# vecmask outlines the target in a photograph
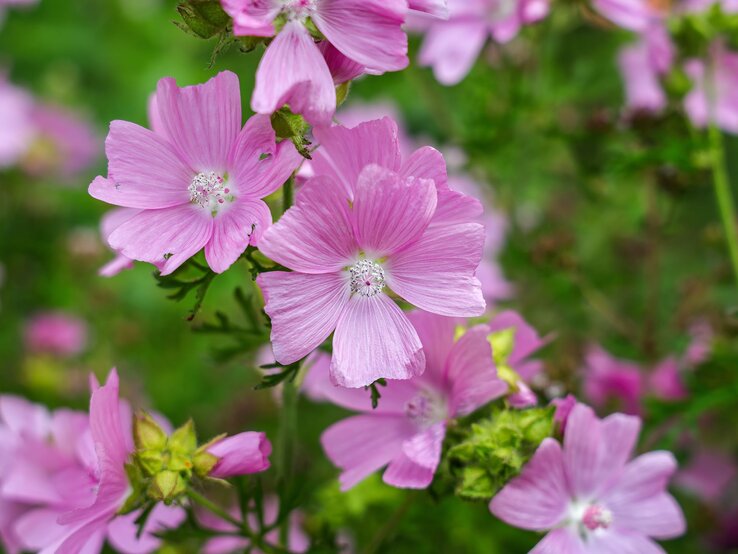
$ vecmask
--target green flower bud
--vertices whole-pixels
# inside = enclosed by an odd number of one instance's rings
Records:
[[[192,454],[197,448],[197,438],[193,421],[190,419],[183,425],[172,433],[171,437],[169,439],[168,446],[170,451],[182,454]]]
[[[167,436],[165,432],[151,416],[144,412],[139,412],[134,416],[133,431],[134,443],[137,450],[160,450],[164,449],[167,443]]]
[[[192,459],[193,469],[196,475],[203,478],[208,476],[209,474],[218,462],[218,457],[205,451],[199,451]]]
[[[157,501],[161,501],[166,504],[170,504],[178,497],[186,491],[187,484],[180,474],[174,471],[165,470],[160,472],[154,476],[149,486],[148,493],[149,497]]]

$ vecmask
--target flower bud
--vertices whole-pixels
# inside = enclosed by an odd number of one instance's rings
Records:
[[[167,440],[167,436],[165,432],[151,416],[144,412],[138,412],[134,418],[133,433],[135,446],[137,450],[161,450],[166,446]]]
[[[156,474],[149,485],[149,495],[152,499],[169,504],[186,491],[187,484],[179,472],[169,470],[165,470]]]

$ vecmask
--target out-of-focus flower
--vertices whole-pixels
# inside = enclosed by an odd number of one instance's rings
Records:
[[[85,349],[87,342],[87,326],[85,322],[77,317],[61,312],[43,312],[34,316],[26,323],[24,331],[24,340],[26,349],[32,353],[43,353],[63,357],[71,357],[79,354]]]
[[[576,398],[570,394],[565,397],[553,399],[550,403],[556,407],[554,417],[554,421],[557,426],[560,433],[564,434],[566,431],[566,426],[570,415],[577,402]]]
[[[659,22],[647,27],[636,43],[625,47],[621,50],[618,59],[619,68],[625,83],[627,108],[659,113],[666,107],[667,101],[666,95],[659,79],[670,70],[674,56],[674,48],[665,26]]]
[[[316,124],[329,124],[336,108],[336,95],[333,78],[328,65],[309,28],[313,25],[333,48],[331,55],[332,65],[342,65],[337,58],[344,57],[367,73],[376,74],[404,69],[407,65],[407,37],[402,27],[408,8],[406,0],[221,0],[224,9],[233,19],[234,35],[242,36],[276,37],[268,46],[257,70],[251,109],[258,113],[271,114],[287,103],[294,112],[304,115],[307,120]],[[284,23],[279,29],[278,21]]]
[[[6,9],[10,7],[27,6],[34,4],[38,2],[38,0],[0,0],[0,24],[1,26],[5,18],[5,13]],[[0,121],[3,121],[2,117],[0,117]]]
[[[508,383],[511,393],[508,400],[513,407],[522,408],[537,405],[537,397],[528,386],[543,369],[543,363],[539,360],[531,359],[532,355],[549,341],[550,337],[541,338],[537,331],[526,322],[518,313],[511,311],[504,311],[495,316],[489,323],[490,334],[489,338],[496,367],[501,379]]]
[[[597,407],[604,407],[610,400],[619,400],[621,404],[620,409],[630,414],[639,414],[641,410],[641,399],[645,391],[644,377],[641,368],[633,362],[615,358],[599,346],[593,345],[587,350],[583,372],[584,380],[584,394],[588,401]]]
[[[113,372],[107,384],[93,391],[90,415],[63,409],[50,413],[45,408],[11,396],[0,396],[0,534],[5,546],[12,553],[23,550],[67,553],[100,552],[106,537],[119,551],[129,554],[140,554],[156,550],[161,542],[151,534],[179,524],[185,516],[183,510],[159,505],[154,510],[139,538],[134,521],[141,512],[134,512],[124,517],[115,517],[115,513],[124,501],[128,488],[122,461],[131,449],[130,427],[122,423],[130,412],[126,405],[117,400],[117,378]]]
[[[245,538],[223,536],[209,539],[202,550],[206,554],[233,554],[247,550],[256,554],[262,554],[261,550],[251,546],[251,541]],[[302,528],[302,513],[294,510],[289,517],[289,530],[287,547],[289,551],[299,554],[308,551],[310,545],[309,538]],[[226,533],[237,531],[233,525],[209,513],[203,511],[198,517],[205,528]],[[264,524],[268,526],[276,523],[279,513],[279,499],[274,496],[268,496],[264,499],[263,510]],[[265,534],[264,538],[267,543],[274,545],[280,544],[278,527]],[[257,529],[259,524],[258,518],[254,513],[250,513],[246,519],[252,529]],[[239,510],[235,507],[230,510],[230,515],[237,519],[240,518]]]
[[[210,268],[219,274],[232,265],[249,245],[257,242],[271,222],[271,213],[263,199],[280,187],[299,164],[301,158],[290,141],[277,142],[269,118],[265,116],[253,116],[241,130],[241,104],[238,78],[232,72],[222,72],[203,85],[181,88],[170,78],[162,79],[158,85],[151,131],[134,124],[122,121],[113,121],[105,146],[109,163],[108,178],[97,177],[90,186],[89,192],[94,197],[114,205],[141,210],[114,229],[108,237],[109,244],[117,252],[129,258],[156,264],[164,275],[169,274],[202,248]]]
[[[429,147],[419,149],[403,162],[399,151],[396,124],[387,118],[348,129],[341,127],[314,130],[321,147],[314,155],[312,165],[316,175],[303,186],[294,206],[266,233],[258,246],[263,253],[294,272],[275,271],[261,274],[257,280],[265,295],[265,309],[272,321],[272,342],[276,360],[289,365],[310,353],[335,330],[331,374],[335,383],[350,387],[368,386],[378,378],[407,379],[424,371],[425,357],[420,340],[401,309],[384,289],[388,287],[409,303],[430,312],[448,316],[475,316],[484,313],[485,304],[475,272],[482,256],[484,230],[475,220],[482,209],[478,201],[448,189],[444,160],[439,152]]]
[[[637,32],[645,32],[651,25],[663,22],[668,14],[669,3],[644,0],[593,0],[593,5],[597,11],[617,25],[625,29]]]
[[[32,120],[33,100],[31,96],[21,89],[10,84],[4,75],[0,74],[0,169],[15,165],[23,154],[27,151],[31,144],[34,132]]]
[[[425,36],[419,58],[422,65],[432,67],[437,80],[444,85],[453,85],[459,83],[469,72],[489,37],[500,43],[508,42],[517,35],[522,26],[541,20],[548,14],[549,6],[548,0],[449,0],[449,16],[447,20],[438,20],[426,19],[414,22],[414,28],[424,28]]]
[[[693,83],[693,87],[684,100],[684,107],[692,123],[699,128],[708,127],[712,122],[723,130],[730,133],[738,134],[738,53],[730,51],[723,42],[718,40],[711,45],[708,60],[692,59],[686,62],[684,68]]]
[[[345,389],[331,385],[324,366],[314,366],[311,373],[321,372],[315,379],[322,378],[322,395],[336,404],[362,413],[334,424],[323,433],[321,442],[327,455],[342,471],[339,480],[344,491],[383,467],[388,466],[382,477],[387,484],[404,488],[425,488],[430,485],[441,457],[441,449],[448,421],[456,417],[467,415],[488,402],[505,394],[508,385],[497,377],[488,340],[489,328],[485,325],[474,326],[455,341],[457,320],[415,310],[408,315],[419,335],[426,354],[427,367],[423,375],[407,381],[389,381],[386,387],[380,387],[381,397],[377,408],[373,410],[367,391]]]
[[[697,366],[709,359],[711,352],[714,332],[710,324],[705,320],[698,320],[689,327],[689,334],[691,339],[684,356],[685,362],[691,366]]]
[[[725,493],[727,487],[734,478],[738,472],[738,468],[732,458],[717,451],[700,448],[683,469],[679,471],[675,479],[675,484],[682,488],[691,492],[707,503],[716,503]]]
[[[684,384],[681,374],[680,362],[677,358],[670,356],[660,362],[648,373],[647,380],[649,391],[658,398],[665,400],[671,401],[684,399],[688,396],[688,392]]]
[[[206,450],[210,454],[216,457],[217,461],[208,474],[209,477],[224,479],[235,476],[244,475],[264,471],[270,467],[269,457],[272,448],[264,433],[252,432],[244,432],[239,434],[219,439],[209,445]]]
[[[101,234],[106,244],[111,233],[123,223],[142,211],[130,208],[117,208],[107,212],[101,219]],[[133,260],[118,252],[113,260],[107,263],[98,270],[98,274],[104,277],[113,277],[122,271],[133,267]]]
[[[666,489],[669,481],[677,466],[673,454],[663,451],[651,452],[629,461],[638,437],[641,422],[637,417],[615,414],[600,421],[586,405],[578,404],[572,411],[567,424],[563,447],[554,439],[545,439],[519,477],[512,480],[491,500],[490,507],[492,513],[510,525],[536,531],[550,531],[533,551],[563,554],[601,554],[605,552],[655,554],[663,551],[652,539],[669,539],[685,533],[685,522],[681,509]]]

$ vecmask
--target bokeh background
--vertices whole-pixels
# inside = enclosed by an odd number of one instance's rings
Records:
[[[731,274],[706,160],[707,137],[691,128],[677,106],[656,117],[623,111],[623,84],[616,65],[616,51],[630,37],[607,24],[575,1],[555,2],[550,16],[505,46],[491,45],[459,86],[444,87],[415,63],[419,39],[411,39],[411,67],[405,71],[356,81],[344,109],[359,106],[393,111],[414,141],[440,147],[453,167],[487,188],[492,204],[506,221],[499,263],[514,291],[496,306],[515,308],[542,333],[556,336],[538,356],[545,361],[547,380],[536,385],[542,399],[569,391],[587,400],[582,387],[587,377],[585,354],[590,345],[600,345],[614,356],[635,361],[646,372],[668,356],[683,356],[692,340],[690,330],[697,323],[710,330],[709,351],[683,378],[687,393],[670,402],[644,396],[640,408],[646,419],[642,447],[672,449],[685,469],[700,461],[708,465],[694,483],[673,489],[688,516],[689,534],[664,545],[669,553],[738,552],[738,498],[733,466],[738,445],[738,364],[736,286]],[[249,326],[249,316],[233,296],[237,286],[247,299],[256,293],[245,262],[214,280],[199,315],[187,321],[195,296],[176,302],[157,284],[152,267],[141,264],[110,279],[98,276],[98,269],[113,257],[100,238],[99,224],[106,207],[86,194],[93,176],[106,173],[103,146],[108,121],[122,119],[145,125],[147,100],[160,77],[174,76],[180,85],[200,83],[226,68],[239,74],[246,109],[260,50],[244,55],[235,47],[211,60],[216,43],[192,37],[173,23],[180,20],[173,0],[42,0],[38,5],[9,10],[0,31],[0,66],[14,85],[26,89],[42,102],[64,107],[94,128],[97,154],[89,167],[64,178],[53,171],[35,177],[17,166],[0,172],[0,392],[19,393],[52,406],[86,407],[88,372],[102,376],[115,365],[122,375],[123,394],[137,406],[154,408],[179,424],[192,415],[202,436],[248,428],[275,433],[280,405],[269,391],[253,391],[260,378],[255,341],[239,342],[238,335],[202,331],[220,310],[236,325]],[[348,494],[338,493],[335,470],[321,453],[318,438],[323,429],[342,415],[341,410],[300,399],[298,460],[302,508],[311,531],[347,529],[361,551],[401,552],[524,553],[540,538],[496,522],[484,504],[467,503],[457,498],[394,490],[373,478]],[[80,346],[66,353],[35,346],[28,336],[35,317],[48,311],[80,319]],[[738,182],[738,139],[725,136],[729,169]],[[600,407],[603,415],[619,407],[616,399]],[[196,551],[184,543],[167,551]],[[38,155],[55,157],[52,144]]]

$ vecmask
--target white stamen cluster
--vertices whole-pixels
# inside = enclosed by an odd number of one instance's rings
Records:
[[[382,292],[385,286],[385,276],[384,271],[380,265],[370,260],[362,259],[354,264],[350,269],[350,288],[352,293],[358,294],[364,297],[372,297]]]
[[[591,505],[585,509],[581,522],[588,530],[593,531],[601,528],[606,529],[612,524],[613,516],[611,511],[599,505]]]
[[[190,195],[190,201],[204,208],[207,208],[216,213],[221,205],[225,204],[226,201],[232,201],[231,192],[223,178],[214,172],[200,173],[194,177],[188,188]]]

